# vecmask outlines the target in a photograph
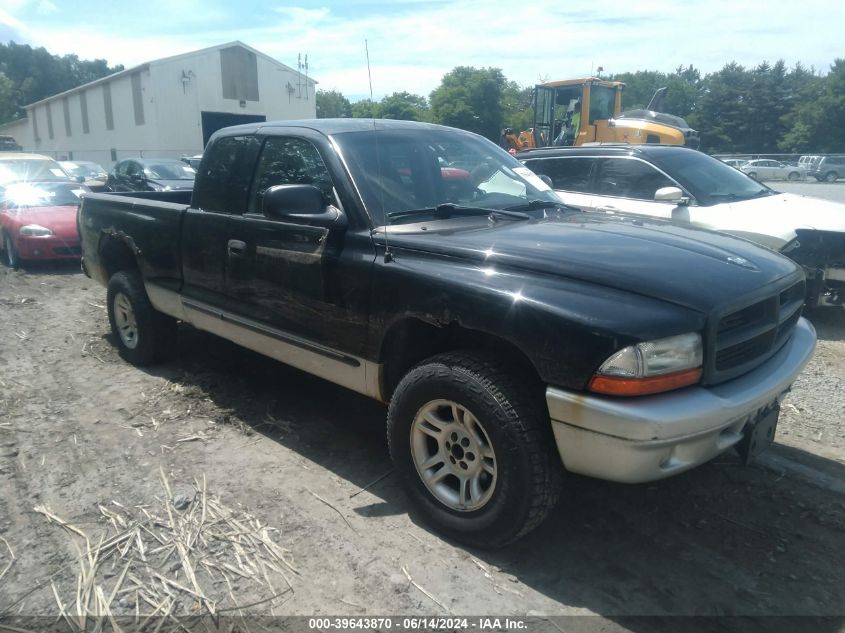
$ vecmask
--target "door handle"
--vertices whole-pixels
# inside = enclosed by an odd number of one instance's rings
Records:
[[[597,211],[601,212],[610,213],[616,213],[619,209],[613,206],[601,206],[597,208]]]
[[[227,244],[227,252],[230,257],[243,257],[246,253],[246,243],[242,241],[238,240],[229,240]]]

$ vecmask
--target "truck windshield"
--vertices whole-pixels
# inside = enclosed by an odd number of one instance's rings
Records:
[[[480,137],[454,130],[427,129],[384,129],[341,133],[334,136],[374,224],[379,225],[409,221],[415,210],[434,209],[442,205],[454,205],[501,209],[518,207],[533,201],[546,201],[550,207],[560,203],[551,189],[531,171],[502,149]]]
[[[678,151],[676,152],[655,154],[652,158],[654,163],[679,183],[694,196],[699,205],[704,206],[733,201],[745,200],[774,194],[775,192],[736,169],[706,154],[696,151]]]

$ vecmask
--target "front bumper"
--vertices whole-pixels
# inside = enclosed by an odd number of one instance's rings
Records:
[[[709,387],[697,386],[657,395],[634,398],[615,398],[567,391],[552,387],[547,388],[546,397],[557,447],[564,465],[571,472],[624,483],[636,483],[664,478],[684,471],[708,461],[741,440],[743,427],[758,414],[783,397],[812,355],[816,340],[815,330],[809,322],[801,318],[790,339],[777,354],[755,370],[727,382]]]
[[[19,236],[16,245],[19,258],[27,260],[80,259],[81,251],[79,239],[66,239],[53,235],[54,236],[35,237]]]

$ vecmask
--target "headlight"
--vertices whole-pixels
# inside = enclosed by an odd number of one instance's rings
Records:
[[[589,383],[589,390],[600,393],[627,396],[652,394],[691,385],[699,381],[702,374],[703,353],[701,336],[697,333],[689,333],[641,343],[624,348],[610,356],[600,367]]]
[[[48,228],[34,224],[27,225],[20,228],[19,233],[21,236],[34,237],[44,237],[53,235],[53,231]]]

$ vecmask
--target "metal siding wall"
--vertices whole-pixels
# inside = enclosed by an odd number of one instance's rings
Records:
[[[144,114],[144,108],[141,83],[141,76],[140,71],[131,75],[131,84],[135,123],[137,125],[144,125],[145,121]]]
[[[48,131],[48,135],[49,139],[54,139],[54,132],[52,114],[51,103],[49,102],[45,104],[47,120]]]
[[[80,105],[81,111],[82,129],[84,134],[90,133],[90,129],[88,111],[86,91],[81,91],[79,95]]]
[[[65,131],[67,137],[70,137],[72,134],[71,122],[69,104],[69,98],[65,96],[62,100],[63,113],[64,117]]]
[[[107,130],[114,130],[114,121],[112,105],[111,87],[110,83],[105,83],[102,88],[106,127]]]

